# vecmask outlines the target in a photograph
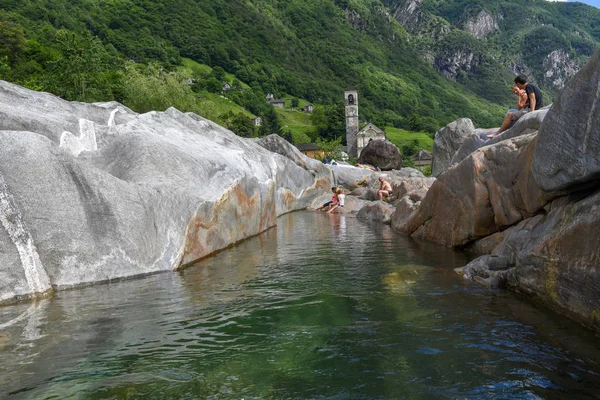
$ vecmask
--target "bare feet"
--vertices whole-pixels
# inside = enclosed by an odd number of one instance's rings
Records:
[[[496,136],[498,134],[496,133],[492,133],[487,135],[488,138],[492,138]]]

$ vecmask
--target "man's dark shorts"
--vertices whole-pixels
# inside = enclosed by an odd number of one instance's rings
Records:
[[[522,109],[522,110],[515,112],[512,113],[512,119],[513,123],[515,122],[524,115],[529,112],[530,112],[529,109]]]

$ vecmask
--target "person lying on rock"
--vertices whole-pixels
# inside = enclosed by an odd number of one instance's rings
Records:
[[[337,188],[336,190],[337,202],[334,204],[333,202],[330,206],[330,209],[326,212],[330,213],[333,213],[336,209],[340,207],[344,208],[345,199],[345,195],[342,188]]]
[[[378,179],[380,183],[380,187],[378,191],[377,190],[377,195],[379,200],[383,200],[384,197],[389,197],[392,193],[392,188],[390,183],[383,178],[381,175]]]
[[[533,84],[527,83],[527,79],[524,76],[520,75],[515,78],[514,82],[517,88],[525,91],[527,98],[526,103],[524,108],[513,112],[508,112],[500,128],[497,132],[487,135],[488,138],[492,138],[502,133],[510,127],[520,118],[527,113],[534,110],[538,110],[543,107],[543,97],[539,89],[535,86]]]
[[[315,209],[316,210],[321,211],[327,208],[328,209],[329,209],[331,204],[338,201],[337,200],[336,187],[332,187],[331,189],[333,194],[331,199],[332,200],[325,203],[321,206]]]

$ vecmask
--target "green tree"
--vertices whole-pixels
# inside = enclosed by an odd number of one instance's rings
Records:
[[[9,66],[9,61],[7,56],[4,56],[0,57],[0,79],[7,80],[12,76],[12,69],[10,65]]]
[[[60,55],[51,63],[51,75],[47,84],[52,91],[70,100],[91,101],[105,99],[112,96],[110,92],[110,83],[107,79],[107,73],[113,59],[108,53],[99,39],[87,31],[80,35],[64,30],[58,30],[56,34],[56,42]]]
[[[15,64],[22,55],[24,51],[26,43],[24,32],[22,27],[9,21],[4,20],[0,14],[0,58],[7,57],[9,63]]]
[[[234,91],[240,91],[243,89],[241,81],[237,79],[234,79],[231,85],[231,90]]]
[[[225,122],[226,127],[235,133],[239,136],[248,138],[255,136],[255,126],[250,119],[242,113],[234,113],[231,111],[219,117],[223,120],[227,122]]]
[[[297,108],[299,105],[299,99],[297,97],[293,97],[291,101],[291,107],[293,108]]]
[[[340,148],[342,144],[342,139],[343,138],[339,137],[335,139],[317,138],[316,143],[319,147],[323,150],[324,156],[330,160],[335,159],[341,160],[344,157]]]
[[[291,131],[288,127],[284,132],[283,134],[283,138],[287,141],[292,144],[294,144],[294,141],[293,136]]]
[[[212,71],[211,75],[219,82],[221,83],[225,81],[225,72],[223,68],[219,66],[215,66],[212,70]]]
[[[146,65],[142,65],[129,62],[126,66],[122,77],[123,97],[123,103],[138,112],[146,112],[154,110],[164,110],[170,107],[174,107],[185,112],[190,111],[197,112],[196,98],[190,87],[185,82],[187,76],[179,74],[175,72],[167,72],[158,63],[153,63]]]
[[[216,78],[213,76],[206,80],[206,81],[204,85],[207,91],[214,93],[220,93],[222,90],[222,85],[220,81]]]
[[[262,116],[263,124],[260,129],[261,136],[265,136],[271,134],[277,134],[282,136],[282,127],[281,122],[279,116],[275,110],[273,106],[269,105],[268,106],[265,112]]]
[[[318,106],[313,109],[313,124],[317,132],[318,136],[327,139],[334,140],[338,138],[344,141],[346,132],[345,125],[345,112],[343,103],[340,102],[333,105],[325,106]]]

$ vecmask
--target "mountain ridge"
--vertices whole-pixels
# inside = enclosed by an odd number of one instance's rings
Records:
[[[505,37],[521,44],[523,32],[507,35],[505,19],[497,23],[501,32],[494,33],[494,2],[479,0],[465,8],[466,1],[406,0],[337,0],[333,1],[311,0],[264,0],[195,2],[191,0],[108,0],[101,3],[91,0],[31,0],[25,4],[15,0],[5,0],[0,8],[0,37],[21,37],[12,46],[0,45],[0,77],[36,89],[50,91],[71,100],[123,100],[118,65],[126,59],[138,63],[159,62],[168,70],[179,64],[182,56],[208,65],[221,67],[249,85],[259,98],[264,93],[287,94],[315,103],[334,104],[340,101],[343,88],[356,85],[361,97],[361,118],[378,124],[409,128],[416,115],[424,121],[421,125],[441,126],[459,117],[468,116],[480,125],[491,126],[499,123],[503,110],[514,101],[509,89],[514,72],[531,73],[550,99],[557,90],[548,83],[553,79],[563,82],[600,43],[600,17],[577,4],[551,4],[541,0],[527,2],[538,22],[551,21],[560,28],[569,29],[567,35],[554,27],[542,26],[534,45],[540,55],[550,48],[556,52],[548,65],[560,67],[565,65],[565,56],[574,63],[572,69],[553,77],[538,77],[537,58],[525,64],[519,56],[506,51]],[[88,79],[90,87],[99,93],[88,90],[86,95],[65,89],[71,82],[70,76],[62,76],[54,67],[70,57],[59,37],[64,31],[78,37],[98,38],[103,49],[101,79]],[[428,25],[416,24],[412,29],[401,17],[401,6],[416,8]],[[477,16],[485,9],[488,28],[479,23],[464,25],[472,13]],[[496,6],[509,10],[525,1],[503,0]],[[577,22],[556,20],[553,13],[564,8],[566,17],[575,18]],[[573,28],[578,26],[583,36],[574,49]]]

